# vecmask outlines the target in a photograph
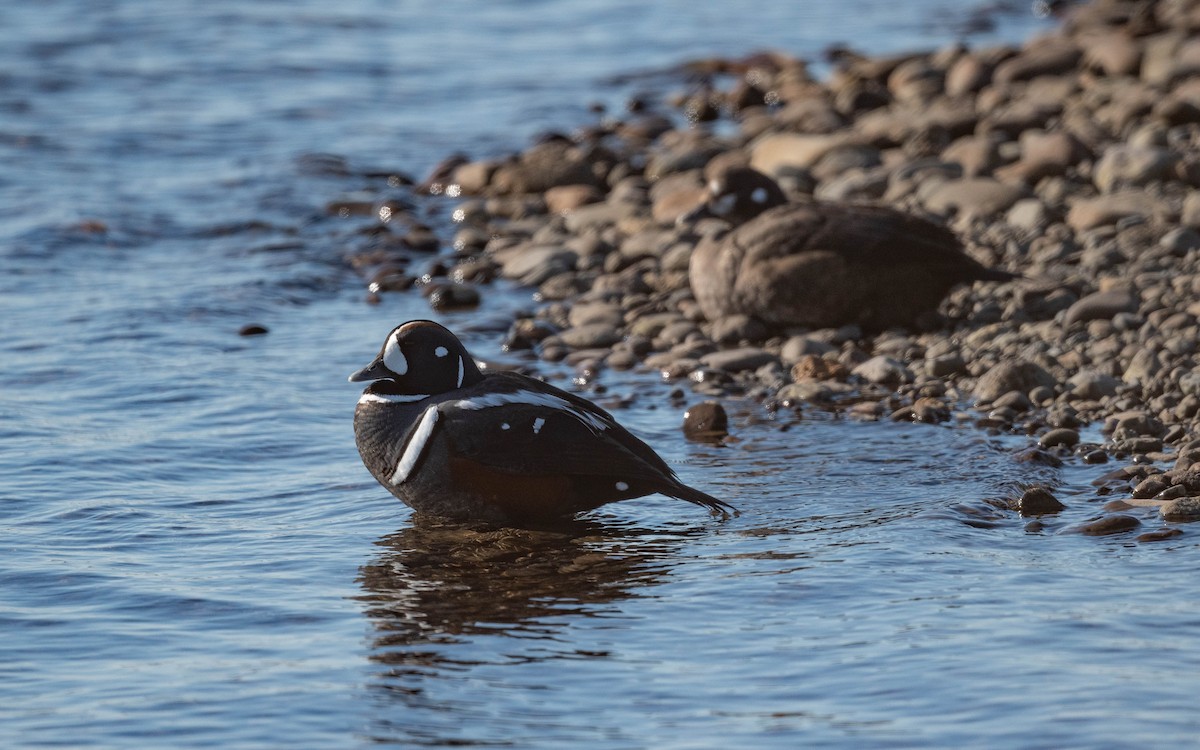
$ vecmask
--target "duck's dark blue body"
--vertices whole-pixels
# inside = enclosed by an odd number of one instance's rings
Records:
[[[350,379],[373,381],[360,398],[354,420],[357,445],[365,465],[384,487],[417,511],[450,517],[506,521],[534,520],[568,516],[611,502],[660,493],[695,503],[721,513],[732,509],[727,504],[680,483],[671,469],[652,449],[618,424],[609,413],[583,398],[513,372],[482,375],[453,333],[430,321],[412,321],[392,330],[377,360]]]

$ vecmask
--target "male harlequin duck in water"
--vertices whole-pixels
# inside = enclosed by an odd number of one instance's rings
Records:
[[[956,236],[942,225],[883,206],[821,202],[811,199],[790,202],[776,182],[760,172],[747,167],[729,167],[714,175],[709,183],[706,203],[681,221],[694,221],[705,215],[717,216],[734,226],[727,234],[702,238],[691,256],[689,274],[692,290],[703,314],[711,321],[732,314],[744,314],[777,326],[835,327],[855,322],[870,330],[915,325],[921,315],[935,310],[952,286],[977,280],[1006,281],[1017,276],[984,266],[964,254]]]
[[[681,483],[667,464],[651,448],[618,424],[610,414],[587,400],[524,375],[504,372],[483,375],[455,334],[435,322],[420,320],[405,323],[390,331],[378,356],[366,367],[350,376],[350,382],[370,381],[356,407],[354,423],[357,445],[365,466],[386,489],[417,511],[454,518],[520,522],[569,516],[610,502],[659,493],[699,505],[721,515],[733,511],[731,505]]]

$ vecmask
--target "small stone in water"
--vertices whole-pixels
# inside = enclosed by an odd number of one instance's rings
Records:
[[[1138,519],[1131,516],[1118,514],[1107,516],[1085,524],[1077,528],[1078,532],[1085,535],[1101,536],[1122,533],[1138,527],[1141,523]]]
[[[1173,528],[1165,528],[1143,533],[1137,536],[1135,541],[1140,542],[1150,542],[1163,541],[1178,536],[1182,535],[1183,532],[1179,529]]]
[[[1047,448],[1059,446],[1072,447],[1078,443],[1080,438],[1078,431],[1067,428],[1057,428],[1049,431],[1039,439],[1039,443],[1042,447]]]
[[[1018,503],[1019,512],[1024,516],[1031,516],[1058,513],[1066,507],[1045,487],[1033,487],[1026,490],[1022,495]]]
[[[1178,522],[1191,522],[1200,521],[1200,497],[1190,496],[1171,500],[1161,506],[1160,513],[1165,520]]]
[[[239,336],[254,336],[267,334],[268,330],[265,326],[258,324],[249,324],[242,326],[239,330]]]
[[[728,434],[728,417],[722,405],[716,401],[705,401],[690,408],[684,413],[683,430],[685,435],[688,439],[702,441],[718,441]]]

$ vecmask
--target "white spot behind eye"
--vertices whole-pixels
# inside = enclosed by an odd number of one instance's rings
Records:
[[[507,423],[502,423],[501,425],[501,429],[504,430],[509,430],[511,426]]]
[[[720,195],[723,191],[723,186],[720,180],[716,179],[713,179],[709,181],[707,188],[710,193],[714,196]]]
[[[384,349],[383,358],[383,362],[388,369],[397,375],[406,375],[408,368],[408,363],[403,353],[400,348],[396,335],[390,336]]]
[[[533,426],[533,432],[537,435],[540,431],[540,430],[545,423],[545,419],[540,417],[534,419]]]
[[[618,491],[624,491],[629,489],[629,485],[625,482],[621,481],[617,481],[615,486]]]
[[[765,188],[760,187],[753,190],[751,194],[751,198],[755,203],[762,204],[767,201],[767,192]]]
[[[447,348],[442,346],[437,346],[434,351],[436,357],[441,358],[447,356],[449,352]]]

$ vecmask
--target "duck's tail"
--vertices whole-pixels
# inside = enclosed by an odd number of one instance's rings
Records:
[[[661,490],[663,494],[707,508],[713,514],[726,518],[740,515],[739,511],[733,506],[708,494],[679,482],[676,482]]]

